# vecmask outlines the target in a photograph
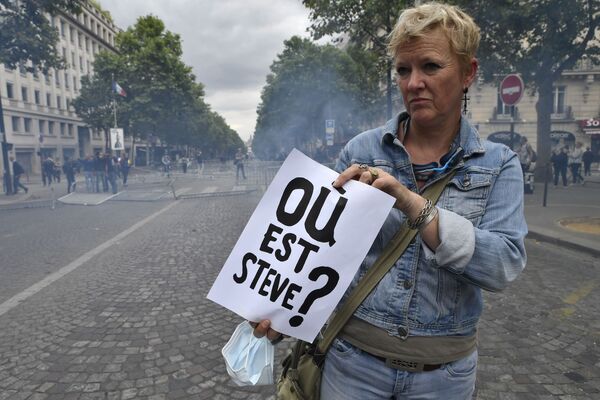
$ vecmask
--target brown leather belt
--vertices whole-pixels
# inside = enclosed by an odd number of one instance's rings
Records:
[[[396,359],[387,358],[369,353],[368,354],[382,361],[390,368],[401,370],[409,372],[427,372],[436,370],[442,367],[444,364],[427,364],[412,362]]]

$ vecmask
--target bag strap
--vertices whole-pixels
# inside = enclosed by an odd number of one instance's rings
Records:
[[[326,328],[315,352],[315,362],[319,365],[322,360],[318,360],[319,357],[324,357],[326,352],[330,345],[357,308],[402,255],[410,243],[419,231],[410,229],[405,222],[397,233],[383,251],[374,264],[368,271],[351,293],[342,307],[335,315]],[[446,186],[454,175],[456,171],[452,170],[448,175],[436,182],[425,190],[423,197],[427,198],[435,204]]]

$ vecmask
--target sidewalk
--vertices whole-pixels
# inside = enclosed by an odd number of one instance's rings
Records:
[[[555,187],[550,182],[548,189],[546,207],[542,207],[544,186],[541,182],[536,184],[534,194],[525,194],[525,214],[529,230],[528,237],[537,240],[549,242],[590,254],[596,257],[600,257],[600,172],[595,171],[591,177],[586,177],[585,185],[572,185],[565,188],[561,186]],[[39,177],[32,177],[29,183],[23,182],[30,190],[26,195],[22,190],[16,195],[8,196],[0,193],[0,210],[40,207],[51,207],[54,200],[67,194],[66,181],[62,180],[58,183],[53,183],[51,187],[43,186]],[[81,175],[77,180],[79,185],[83,184]]]
[[[529,233],[528,237],[538,240],[550,242],[573,249],[586,252],[600,258],[600,172],[594,171],[591,177],[586,177],[585,183],[564,187],[560,185],[556,187],[549,182],[545,208],[543,205],[544,184],[536,183],[534,194],[525,195],[525,215],[528,223]]]

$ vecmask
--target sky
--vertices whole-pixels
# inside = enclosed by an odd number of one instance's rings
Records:
[[[183,62],[192,67],[198,81],[205,85],[205,99],[212,109],[224,117],[229,126],[236,131],[245,142],[253,133],[256,120],[256,110],[259,103],[261,90],[265,83],[269,67],[283,49],[283,41],[294,35],[309,36],[305,29],[309,26],[308,11],[299,0],[99,0],[104,10],[109,11],[118,27],[124,30],[135,23],[138,17],[151,14],[157,16],[165,23],[166,29],[181,36],[183,48]]]

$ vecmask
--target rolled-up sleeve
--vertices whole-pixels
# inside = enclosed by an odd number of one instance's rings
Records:
[[[518,276],[525,267],[526,259],[524,240],[527,233],[527,228],[524,216],[523,197],[523,181],[521,168],[516,154],[506,151],[504,155],[506,159],[492,188],[487,202],[485,212],[478,226],[474,227],[469,220],[451,211],[440,209],[438,230],[439,229],[440,244],[434,253],[423,244],[425,258],[430,264],[450,271],[467,281],[489,291],[499,291],[503,289]]]

